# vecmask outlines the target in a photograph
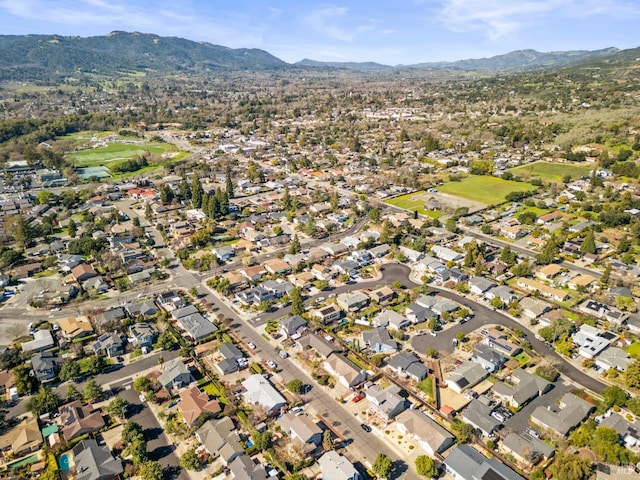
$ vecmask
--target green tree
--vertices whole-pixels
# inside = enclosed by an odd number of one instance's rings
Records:
[[[603,461],[607,463],[619,465],[637,461],[632,452],[620,445],[620,439],[618,434],[613,428],[601,426],[595,429],[594,437],[591,443],[591,448]]]
[[[233,187],[231,168],[230,166],[227,166],[226,170],[225,187],[225,191],[228,199],[230,199],[234,198],[234,185]]]
[[[102,399],[104,393],[102,387],[98,385],[94,378],[90,378],[85,384],[82,393],[83,400],[88,403],[91,403]]]
[[[372,466],[372,471],[376,476],[378,478],[387,479],[390,477],[394,470],[393,462],[386,454],[380,453],[376,458],[375,462]]]
[[[291,311],[292,315],[301,315],[305,312],[305,308],[301,293],[301,290],[298,286],[290,291],[289,295],[291,302]]]
[[[77,234],[77,226],[74,220],[71,218],[68,223],[68,233],[71,238],[75,238]]]
[[[69,384],[68,384],[65,396],[66,401],[69,402],[79,399],[81,396],[76,386],[72,383],[71,383]]]
[[[416,470],[419,475],[431,478],[436,476],[438,472],[434,460],[426,455],[421,455],[416,458],[415,463]]]
[[[158,337],[156,344],[157,347],[164,350],[169,350],[173,348],[177,345],[177,341],[171,331],[167,330],[161,333]]]
[[[193,204],[195,208],[201,208],[204,194],[204,190],[198,176],[197,172],[194,172],[192,179],[192,184],[191,189],[192,195],[191,199]]]
[[[25,248],[30,242],[32,238],[33,233],[31,228],[23,217],[19,216],[15,223],[13,233],[13,237],[17,245],[21,248]]]
[[[138,474],[142,480],[162,480],[163,476],[163,467],[156,461],[148,461],[138,466]]]
[[[426,355],[430,358],[437,358],[439,355],[439,353],[437,349],[433,347],[428,347],[426,351]]]
[[[129,404],[130,403],[126,400],[118,397],[111,401],[107,407],[107,412],[113,417],[124,419],[126,410]]]
[[[57,394],[47,387],[41,386],[37,393],[30,398],[27,404],[27,409],[36,416],[46,413],[55,413],[60,404],[60,400]]]
[[[295,255],[300,253],[301,251],[301,247],[299,239],[297,234],[295,234],[289,247],[288,252],[290,254]]]
[[[137,423],[130,420],[125,423],[121,436],[122,441],[124,445],[130,445],[135,438],[143,436],[143,430],[141,426]]]
[[[145,376],[141,376],[134,380],[132,385],[134,390],[145,393],[151,391],[152,383],[149,378]]]
[[[256,432],[252,434],[253,442],[256,447],[259,451],[265,451],[271,447],[272,443],[272,434],[268,430],[263,432]]]
[[[304,384],[303,383],[300,379],[293,379],[286,384],[286,387],[290,392],[298,394],[301,392]]]
[[[601,392],[603,399],[603,403],[606,408],[610,408],[614,406],[625,407],[629,394],[624,390],[617,385],[613,385],[604,388]]]
[[[536,263],[543,265],[547,265],[552,263],[555,260],[559,250],[555,240],[552,236],[547,241],[540,254],[536,255]]]
[[[591,470],[591,462],[588,460],[577,455],[566,452],[555,455],[556,457],[553,463],[549,468],[555,479],[560,480],[584,480],[590,476]]]
[[[34,391],[37,387],[37,382],[35,377],[32,373],[31,367],[25,364],[23,364],[15,367],[12,371],[14,379],[14,383],[19,395],[25,395],[30,393]]]
[[[140,435],[133,439],[129,446],[127,450],[128,453],[132,458],[134,465],[139,465],[147,460],[147,443],[144,439],[142,435]]]
[[[88,373],[95,375],[100,374],[103,370],[106,364],[104,357],[95,355],[91,357],[90,356],[87,362]]]
[[[458,231],[457,220],[455,217],[451,217],[446,220],[445,224],[445,228],[449,231],[453,233],[457,233]]]
[[[71,360],[67,360],[62,364],[58,377],[63,381],[65,381],[73,379],[77,379],[81,373],[81,369],[80,365],[77,361]]]
[[[188,449],[180,458],[180,466],[186,470],[196,471],[199,468],[200,464],[198,457],[194,449]]]
[[[580,251],[585,254],[595,254],[597,250],[596,247],[594,231],[591,229],[589,229],[586,234],[584,239],[580,247]]]
[[[325,451],[328,451],[332,449],[333,445],[333,441],[331,431],[327,429],[323,431],[322,442],[322,446]]]
[[[337,210],[339,206],[339,200],[338,191],[336,190],[335,189],[330,198],[330,208],[332,212],[338,211]]]
[[[507,264],[509,267],[514,266],[517,258],[517,255],[513,252],[512,251],[509,245],[506,245],[502,250],[500,254],[500,260]]]
[[[640,388],[640,357],[631,362],[628,366],[625,372],[625,382],[627,387],[636,389]]]
[[[493,307],[497,309],[502,309],[504,306],[504,304],[501,298],[499,297],[494,297],[492,300],[491,298],[490,305]]]
[[[175,196],[173,191],[170,185],[166,183],[165,182],[160,189],[160,200],[163,205],[171,204]]]

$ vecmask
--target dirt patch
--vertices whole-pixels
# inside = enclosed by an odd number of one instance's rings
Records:
[[[484,209],[487,205],[482,203],[458,197],[443,192],[432,193],[424,192],[425,197],[426,195],[425,201],[430,198],[437,199],[445,209],[450,209],[452,212],[459,208],[468,208],[470,213]]]

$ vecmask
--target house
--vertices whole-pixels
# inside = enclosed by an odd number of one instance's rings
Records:
[[[229,261],[233,256],[234,258],[237,249],[233,246],[221,246],[212,249],[212,252],[220,261],[225,262]]]
[[[404,375],[418,382],[424,379],[428,374],[429,370],[415,353],[411,352],[401,352],[386,360],[387,366],[398,375]]]
[[[640,443],[640,420],[631,421],[620,414],[612,413],[610,414],[605,414],[604,418],[600,421],[599,426],[613,428],[620,437],[627,448],[637,447]]]
[[[317,309],[312,312],[313,317],[318,319],[321,322],[326,325],[331,323],[342,318],[343,312],[335,305],[331,304],[318,309]]]
[[[328,358],[332,354],[341,352],[340,347],[334,342],[326,339],[326,338],[314,333],[310,333],[297,340],[300,347],[314,349],[316,353],[324,359]],[[333,340],[330,336],[331,340]]]
[[[541,279],[549,281],[553,280],[557,276],[562,272],[562,267],[558,264],[551,263],[551,264],[542,267],[536,271],[535,276]]]
[[[582,324],[577,332],[576,332],[571,336],[573,342],[578,348],[578,354],[587,359],[592,359],[598,355],[609,346],[609,341],[598,329],[587,324]]]
[[[538,291],[545,296],[549,297],[556,301],[561,302],[565,301],[570,297],[567,293],[561,290],[548,286],[544,284],[528,278],[521,277],[517,279],[517,285],[520,287],[530,291]]]
[[[370,349],[372,353],[376,354],[383,353],[395,353],[398,349],[398,344],[390,336],[387,330],[383,327],[379,327],[370,330],[362,331],[361,336],[363,344]]]
[[[400,245],[399,249],[402,254],[406,257],[407,261],[412,262],[416,262],[420,260],[424,257],[424,253],[419,251],[414,250]]]
[[[502,225],[499,230],[500,234],[505,237],[511,240],[515,240],[522,237],[526,235],[526,230],[520,225],[512,225],[514,226],[506,225]]]
[[[523,314],[530,319],[536,319],[540,317],[545,313],[552,309],[550,305],[535,298],[531,297],[523,297],[519,302]]]
[[[323,363],[323,368],[331,375],[335,376],[342,385],[347,388],[356,387],[365,381],[367,377],[367,372],[359,368],[352,362],[343,355],[339,353],[332,353]]]
[[[388,286],[384,286],[372,291],[368,293],[371,301],[375,302],[379,305],[386,305],[390,303],[395,297],[395,293],[392,288]]]
[[[178,358],[177,358],[164,363],[162,368],[163,372],[158,376],[158,380],[163,387],[167,389],[179,389],[183,387],[188,386],[191,382],[195,381],[188,367]]]
[[[543,395],[553,388],[553,384],[539,376],[530,373],[520,368],[512,372],[509,378],[511,384],[508,384],[503,381],[495,384],[492,390],[493,394],[500,398],[504,403],[516,408],[521,408],[537,397]]]
[[[319,247],[333,257],[338,256],[348,251],[348,247],[343,244],[339,243],[325,243]]]
[[[358,291],[354,292],[348,292],[340,294],[335,298],[339,307],[346,311],[350,312],[354,312],[359,310],[363,308],[369,304],[369,297],[363,293]]]
[[[56,354],[51,352],[39,352],[32,356],[31,361],[33,372],[40,383],[44,383],[52,380],[56,378],[62,364],[62,358]]]
[[[401,389],[397,385],[392,384],[385,388],[382,388],[375,384],[370,386],[366,390],[366,398],[369,402],[369,413],[374,415],[384,422],[389,422],[399,414],[404,411],[409,407],[409,403],[405,398],[400,395]]]
[[[464,259],[464,255],[453,250],[449,248],[437,245],[431,246],[431,252],[435,257],[444,262],[458,262]]]
[[[455,447],[445,460],[445,464],[446,470],[452,474],[455,480],[526,480],[507,466],[492,458],[487,458],[468,444],[463,444]]]
[[[495,283],[490,281],[483,277],[476,276],[469,278],[468,283],[469,289],[472,294],[480,296],[497,285]]]
[[[455,441],[455,437],[443,427],[430,418],[423,412],[413,409],[406,409],[396,417],[396,427],[398,431],[410,438],[417,440],[421,448],[430,456],[440,454],[447,450]]]
[[[72,449],[74,460],[77,480],[117,480],[124,472],[121,460],[114,458],[107,446],[99,446],[95,439],[84,439]]]
[[[517,298],[513,291],[508,286],[504,285],[499,285],[493,287],[487,291],[484,295],[486,299],[490,301],[496,298],[500,299],[503,305],[508,305]]]
[[[148,323],[142,322],[129,326],[129,334],[134,343],[140,347],[144,347],[151,348],[155,342],[158,336],[158,332],[154,326]]]
[[[574,277],[567,282],[567,286],[572,289],[576,290],[584,288],[587,289],[593,285],[597,280],[595,277],[589,274],[582,274]]]
[[[492,327],[484,338],[483,343],[503,354],[509,357],[515,356],[522,351],[521,347],[508,339],[506,334]]]
[[[554,211],[540,216],[536,221],[537,224],[542,225],[549,225],[553,222],[555,221],[563,218],[563,214],[559,211]]]
[[[218,331],[218,327],[205,318],[198,312],[181,317],[177,321],[178,326],[193,340],[196,341],[207,337]]]
[[[33,340],[22,343],[21,347],[23,352],[27,353],[32,352],[38,352],[52,348],[55,344],[51,331],[47,329],[37,330],[33,335]]]
[[[595,363],[597,368],[602,371],[605,372],[611,369],[617,370],[621,372],[625,372],[628,366],[632,362],[630,355],[625,351],[620,348],[614,347],[609,347],[600,353],[596,358]]]
[[[93,343],[92,347],[95,354],[101,356],[107,356],[110,358],[120,355],[124,352],[124,344],[120,335],[114,332],[109,332],[101,335],[95,343]]]
[[[94,318],[95,323],[101,327],[106,327],[111,326],[115,327],[115,325],[120,323],[120,322],[128,317],[123,307],[114,307],[116,308],[111,308],[106,311],[96,315]]]
[[[91,278],[99,276],[98,274],[91,265],[85,263],[81,263],[72,268],[70,273],[77,282],[81,283]]]
[[[82,282],[82,288],[86,291],[93,291],[97,293],[106,293],[109,289],[109,284],[100,277],[94,277]]]
[[[322,455],[318,460],[323,480],[361,480],[362,478],[360,474],[353,464],[342,455],[332,450],[330,450]]]
[[[259,265],[244,267],[238,270],[239,273],[245,277],[248,281],[253,282],[258,282],[262,277],[268,273],[264,266]]]
[[[487,437],[491,437],[495,431],[502,427],[502,422],[491,415],[493,409],[488,398],[484,396],[481,396],[473,400],[472,400],[462,413],[462,419],[483,435]]]
[[[326,280],[333,278],[336,274],[333,269],[327,266],[320,264],[314,264],[311,268],[310,272],[314,277],[316,279],[321,281]]]
[[[242,382],[242,386],[246,389],[243,395],[245,402],[251,405],[260,405],[268,415],[272,415],[280,411],[287,403],[286,399],[282,395],[269,381],[259,374],[255,374],[250,376]]]
[[[156,297],[156,300],[163,309],[168,312],[187,306],[187,302],[177,293],[173,291],[168,291],[160,294]]]
[[[483,366],[486,371],[492,373],[501,369],[504,364],[507,360],[507,357],[506,357],[496,350],[487,345],[480,343],[476,347],[470,360]]]
[[[195,436],[199,442],[212,457],[220,457],[225,465],[229,465],[236,458],[244,453],[244,448],[238,434],[238,431],[233,421],[230,417],[224,417],[219,420],[215,420],[211,419],[204,423],[201,428],[196,431]]]
[[[411,323],[408,318],[407,318],[393,310],[388,309],[384,308],[373,320],[373,323],[381,327],[387,327],[394,330],[400,330],[407,326]]]
[[[198,419],[203,414],[209,414],[214,415],[221,412],[221,407],[218,401],[209,398],[209,395],[205,392],[201,392],[196,385],[181,391],[179,395],[180,399],[178,403],[178,407],[187,425],[193,426]]]
[[[464,362],[456,369],[449,374],[445,380],[446,384],[455,392],[460,394],[465,390],[473,387],[489,375],[483,366],[478,363],[467,361]]]
[[[125,302],[124,307],[128,314],[133,318],[140,316],[147,318],[155,314],[159,311],[155,303],[151,300],[137,300],[133,301]]]
[[[288,263],[283,260],[277,258],[273,258],[265,262],[264,265],[265,270],[271,274],[275,275],[286,274],[291,272],[291,267]]]
[[[268,477],[265,467],[262,463],[255,463],[246,453],[235,457],[228,465],[233,480],[267,480],[270,478],[278,478],[277,476],[273,477]]]
[[[322,441],[322,430],[308,415],[297,415],[290,413],[286,413],[279,418],[276,423],[277,423],[285,434],[294,439],[298,439],[303,445],[309,444],[315,446],[319,446]]]
[[[17,280],[22,279],[30,277],[37,273],[42,272],[42,264],[39,262],[31,263],[15,267],[14,268],[14,275]]]
[[[282,335],[286,338],[299,338],[302,334],[307,328],[307,323],[305,319],[298,315],[294,315],[281,321],[280,322],[280,331]]]
[[[86,317],[69,317],[60,320],[58,323],[62,335],[66,339],[70,341],[92,335],[95,331]]]
[[[383,244],[371,248],[367,250],[372,257],[378,259],[383,257],[387,255],[390,251],[390,246],[387,244]]]
[[[430,320],[431,318],[438,319],[439,315],[429,308],[421,305],[417,303],[412,303],[407,306],[404,313],[407,318],[411,323],[416,324],[426,321]]]
[[[534,437],[528,436],[525,438],[522,434],[511,432],[504,437],[501,446],[502,449],[513,456],[517,462],[531,466],[535,465],[544,459],[550,459],[553,455],[555,451],[553,447],[542,440]]]
[[[65,440],[69,441],[81,435],[96,431],[105,426],[105,422],[99,409],[95,409],[91,404],[83,405],[80,399],[66,404],[58,408],[59,416],[57,421]]]
[[[530,422],[543,428],[547,429],[561,437],[565,437],[585,419],[595,407],[590,403],[571,393],[566,393],[560,400],[558,404],[554,404],[547,407],[540,406],[536,408],[530,417]]]
[[[225,359],[234,361],[245,358],[243,352],[235,345],[228,342],[226,342],[221,344],[218,348],[218,353]]]
[[[10,454],[15,458],[19,458],[40,449],[42,445],[43,439],[38,423],[38,417],[32,417],[23,421],[19,424],[0,437],[0,450],[6,455]]]

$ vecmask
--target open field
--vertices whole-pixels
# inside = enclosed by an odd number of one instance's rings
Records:
[[[561,182],[565,175],[569,175],[574,181],[584,176],[588,176],[589,172],[592,168],[592,165],[581,164],[559,163],[555,163],[541,161],[512,168],[507,171],[526,179],[538,178],[546,181]]]
[[[509,193],[517,191],[532,191],[538,188],[528,183],[509,181],[500,178],[487,176],[470,176],[460,181],[447,183],[438,187],[438,191],[485,204],[499,204],[505,202],[505,198]]]
[[[445,214],[444,212],[425,209],[425,203],[428,198],[433,197],[433,195],[428,195],[423,191],[419,191],[410,194],[404,195],[387,200],[384,202],[390,205],[413,212],[417,210],[419,214],[433,218],[438,218]]]
[[[183,151],[170,144],[160,143],[153,143],[149,144],[143,143],[139,144],[123,143],[111,143],[106,146],[98,148],[92,148],[68,155],[74,162],[77,167],[90,167],[103,165],[107,165],[111,162],[125,160],[148,153],[161,155],[169,153],[179,154]]]

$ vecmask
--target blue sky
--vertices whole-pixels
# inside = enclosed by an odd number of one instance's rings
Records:
[[[309,0],[38,0],[0,0],[1,34],[24,34],[33,33],[90,36],[106,34],[113,30],[134,31],[179,37],[233,47],[261,48],[288,62],[294,62],[306,58],[328,61],[374,61],[391,65],[485,57],[525,48],[543,51],[582,49],[598,49],[608,47],[629,48],[640,46],[640,0],[360,0],[325,2]]]

